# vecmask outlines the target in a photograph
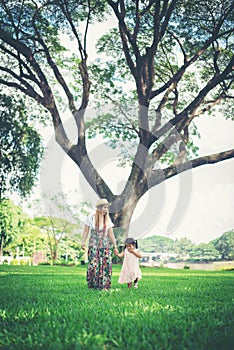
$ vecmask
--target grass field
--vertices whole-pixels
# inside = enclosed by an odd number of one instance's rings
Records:
[[[55,267],[43,266],[33,267],[0,265],[0,349],[13,350],[41,349],[46,350],[71,350],[75,349],[100,350],[116,349],[137,350],[163,349],[168,350],[190,349],[199,350],[230,350],[234,348],[234,273],[230,271],[201,271],[158,269],[142,268],[143,279],[139,283],[139,289],[128,290],[125,285],[118,285],[117,281],[120,271],[120,266],[113,265],[112,289],[108,292],[88,290],[85,279],[86,273],[86,266],[71,267]]]

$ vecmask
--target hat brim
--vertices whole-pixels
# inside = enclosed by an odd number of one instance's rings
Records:
[[[101,202],[97,202],[96,207],[109,206],[110,206],[112,205],[108,202],[103,202],[99,201]]]

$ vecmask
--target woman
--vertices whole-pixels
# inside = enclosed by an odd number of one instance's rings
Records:
[[[112,227],[114,226],[109,216],[109,207],[110,205],[106,199],[99,199],[96,205],[96,213],[87,217],[85,224],[82,241],[82,249],[86,249],[85,243],[87,238],[90,232],[88,251],[88,262],[87,277],[88,287],[94,289],[105,290],[109,290],[111,285],[112,265],[112,259],[111,254],[110,243],[112,243],[114,247],[114,254],[118,256],[118,252],[115,238]]]

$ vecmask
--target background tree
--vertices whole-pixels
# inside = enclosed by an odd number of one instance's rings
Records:
[[[23,213],[24,220],[24,224],[20,231],[15,235],[13,239],[7,247],[8,252],[13,256],[15,256],[17,251],[18,256],[24,257],[27,256],[33,257],[34,252],[39,250],[46,252],[47,239],[46,235],[41,231],[39,227],[34,224],[34,219],[27,217],[27,215]]]
[[[178,258],[182,259],[183,260],[187,259],[189,254],[193,248],[194,246],[194,244],[188,238],[184,237],[183,238],[177,239],[175,240],[174,245],[174,249],[177,254],[178,254]]]
[[[127,232],[132,215],[138,201],[148,190],[169,178],[189,169],[206,164],[210,164],[234,157],[234,149],[197,158],[192,136],[196,131],[195,118],[217,112],[218,105],[223,115],[232,118],[233,114],[231,109],[233,74],[233,1],[214,0],[192,1],[185,0],[113,1],[94,1],[50,0],[13,2],[8,0],[1,0],[0,15],[1,84],[20,91],[27,96],[32,98],[50,113],[54,127],[56,140],[66,153],[80,168],[86,179],[99,197],[105,197],[112,202],[111,215],[114,224]],[[89,157],[86,146],[87,126],[93,130],[97,129],[106,136],[110,135],[114,139],[127,141],[127,149],[134,140],[130,175],[121,194],[115,195],[97,171]],[[88,31],[90,24],[104,18],[111,10],[119,25],[102,38],[98,48],[113,58],[101,64],[100,59],[95,65],[89,66],[87,49]],[[67,105],[77,128],[77,142],[71,141],[65,128],[62,116],[64,109],[58,96],[58,85],[67,98]],[[75,52],[68,58],[64,56],[65,48],[60,45],[60,31],[65,31],[73,38]],[[98,98],[99,118],[88,125],[85,120],[91,97]],[[103,113],[101,107],[105,106],[106,101],[112,101],[114,108],[108,113]],[[123,86],[126,81],[132,84],[131,92]],[[129,107],[129,100],[132,108],[134,100],[137,106],[135,110]],[[164,161],[164,169],[159,168]]]
[[[222,234],[221,237],[220,237],[216,239],[211,242],[220,254],[222,260],[230,260],[234,259],[234,231],[230,231]]]
[[[77,234],[77,226],[63,219],[50,216],[48,217],[35,217],[34,222],[44,233],[47,237],[47,243],[49,251],[50,260],[52,265],[58,260],[59,247],[63,246],[64,252],[62,253],[66,253],[66,249],[70,247],[66,244],[63,244],[67,241],[74,246],[75,242],[76,244],[77,252],[76,251],[77,256],[81,250],[81,244],[78,245],[76,236],[76,242],[73,236]],[[70,237],[69,240],[65,237]]]
[[[40,134],[36,131],[34,127],[30,126],[30,119],[33,119],[34,114],[30,113],[23,100],[19,98],[17,99],[0,93],[0,140],[1,144],[0,151],[0,201],[4,194],[14,191],[18,192],[22,196],[29,194],[35,183],[43,151],[42,142]]]
[[[171,239],[167,237],[159,236],[153,236],[148,238],[140,239],[138,240],[140,249],[145,252],[154,252],[158,253],[160,252],[164,253],[173,252],[174,248],[174,241]]]
[[[6,199],[2,199],[0,202],[0,262],[4,250],[7,251],[7,247],[8,249],[10,243],[18,236],[23,228],[25,222],[23,212],[22,214],[22,209],[18,206],[14,205],[14,203],[10,200]]]
[[[190,259],[194,260],[195,261],[211,261],[218,260],[219,258],[219,252],[214,246],[211,242],[207,243],[201,243],[193,247],[189,254]]]

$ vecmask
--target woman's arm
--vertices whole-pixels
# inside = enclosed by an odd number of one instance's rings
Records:
[[[108,230],[108,235],[110,240],[114,247],[114,254],[117,256],[118,255],[118,251],[116,243],[116,241],[112,227],[111,226]]]
[[[82,249],[85,250],[86,248],[85,243],[87,238],[89,234],[90,227],[87,225],[85,225],[83,233],[82,241],[81,245],[82,243]]]

